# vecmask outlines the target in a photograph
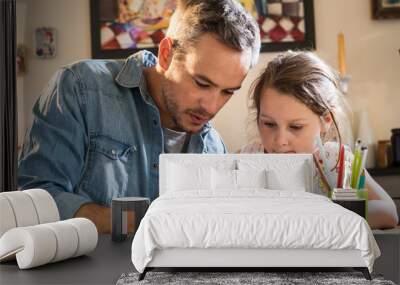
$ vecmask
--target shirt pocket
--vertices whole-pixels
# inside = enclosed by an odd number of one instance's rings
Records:
[[[110,206],[111,202],[114,197],[121,197],[125,195],[127,191],[128,181],[132,166],[132,162],[134,154],[137,150],[136,146],[131,144],[122,142],[106,136],[100,135],[95,135],[90,138],[90,142],[88,154],[86,170],[82,181],[82,185],[81,189],[94,201],[102,205]]]

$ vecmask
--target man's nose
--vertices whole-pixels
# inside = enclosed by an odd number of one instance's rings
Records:
[[[220,107],[220,95],[216,92],[211,92],[208,94],[203,96],[200,100],[200,107],[208,114],[212,116],[213,116],[219,111]]]

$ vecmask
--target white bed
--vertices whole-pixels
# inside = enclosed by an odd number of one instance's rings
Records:
[[[367,222],[356,214],[332,202],[327,198],[320,195],[312,194],[314,169],[312,156],[303,154],[291,155],[219,155],[167,154],[160,156],[160,196],[151,204],[137,231],[132,244],[132,262],[143,278],[147,270],[157,267],[235,267],[240,268],[269,267],[351,267],[364,269],[363,273],[368,279],[374,262],[380,253]]]

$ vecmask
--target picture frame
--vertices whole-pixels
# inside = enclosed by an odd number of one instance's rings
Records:
[[[26,72],[26,46],[21,44],[20,43],[17,47],[16,54],[16,74],[19,76],[23,76]]]
[[[169,23],[169,19],[173,12],[176,6],[176,0],[154,0],[150,1],[142,0],[90,0],[91,20],[92,58],[98,59],[103,58],[125,58],[139,50],[146,49],[155,53],[157,52],[158,44],[165,35]]]
[[[245,7],[256,19],[259,25],[261,36],[261,52],[276,52],[290,50],[316,50],[314,14],[314,0],[308,0],[287,1],[281,0],[240,0]],[[253,3],[252,8],[249,6]]]
[[[372,15],[373,19],[379,20],[382,19],[387,19],[400,18],[400,0],[371,0],[372,11]]]
[[[35,39],[35,54],[38,58],[43,59],[51,59],[55,57],[56,55],[56,29],[51,27],[40,27],[35,29],[34,37]]]
[[[138,0],[90,0],[91,22],[92,58],[98,59],[113,58],[125,58],[139,50],[144,49],[157,53],[158,44],[164,36],[169,24],[169,20],[176,6],[176,0],[156,0],[152,1]],[[315,49],[314,5],[312,0],[296,0],[292,1],[276,0],[237,0],[253,15],[259,24],[261,35],[261,52],[272,52],[302,49]]]

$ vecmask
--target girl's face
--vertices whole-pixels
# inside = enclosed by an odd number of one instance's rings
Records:
[[[313,153],[315,149],[315,143],[316,139],[331,124],[331,118],[328,114],[323,120],[304,104],[292,96],[277,91],[268,87],[261,95],[260,102],[260,113],[258,121],[258,126],[263,145],[265,149],[268,153]]]

